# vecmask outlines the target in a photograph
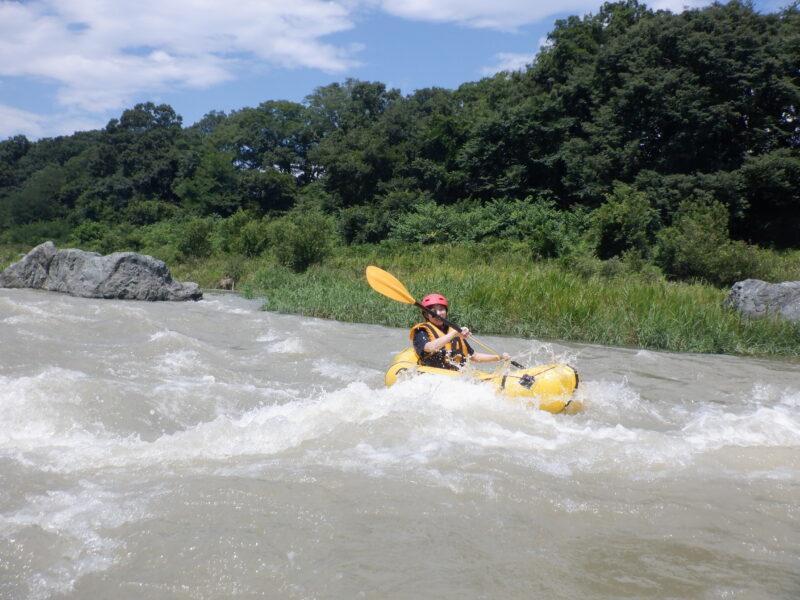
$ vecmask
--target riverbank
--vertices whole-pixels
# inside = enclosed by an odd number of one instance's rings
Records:
[[[225,275],[236,280],[235,290],[251,297],[263,297],[266,310],[405,328],[416,322],[420,316],[412,306],[390,300],[370,289],[363,272],[372,263],[394,274],[417,300],[430,291],[442,293],[452,301],[451,319],[470,327],[475,333],[685,352],[800,357],[800,328],[790,322],[766,319],[750,320],[722,305],[727,291],[708,285],[666,281],[658,272],[617,261],[600,261],[584,258],[532,262],[522,246],[496,244],[460,246],[338,246],[326,260],[302,273],[294,273],[269,258],[220,257],[194,258],[170,266],[174,279],[195,281],[205,289],[216,289]],[[6,247],[0,249],[0,269],[17,260],[26,249]]]
[[[497,248],[478,245],[462,247],[445,246],[392,248],[383,246],[342,247],[322,263],[299,275],[266,259],[235,260],[239,278],[237,289],[247,295],[265,297],[264,309],[351,322],[372,323],[396,327],[410,327],[419,317],[412,306],[390,300],[373,291],[365,280],[364,268],[373,263],[397,276],[417,300],[433,290],[445,294],[452,302],[451,319],[469,326],[475,333],[579,342],[681,352],[800,357],[800,331],[796,325],[780,320],[750,320],[722,305],[727,291],[707,285],[671,282],[649,270],[637,271],[621,263],[584,260],[531,262],[526,253],[511,246]],[[205,288],[215,287],[231,259],[212,258],[175,265],[172,270],[176,279],[196,281]]]

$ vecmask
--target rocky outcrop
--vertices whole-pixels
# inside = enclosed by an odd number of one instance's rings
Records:
[[[748,279],[735,283],[731,288],[725,300],[727,305],[740,311],[745,315],[754,318],[759,318],[768,315],[777,315],[794,322],[800,322],[800,281],[774,284],[754,279]]]
[[[34,288],[65,293],[80,297],[95,298],[148,300],[197,300],[203,297],[198,284],[191,282],[181,283],[173,280],[165,263],[150,256],[128,252],[118,252],[106,256],[77,249],[57,249],[52,242],[45,242],[32,250],[20,261],[8,267],[0,276],[0,287],[15,288]]]

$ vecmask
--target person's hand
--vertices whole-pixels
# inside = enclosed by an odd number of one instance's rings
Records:
[[[466,327],[462,327],[458,335],[463,338],[468,338],[471,334],[470,330]]]
[[[501,355],[501,359],[506,362],[510,361],[510,357],[509,353],[505,352]]]

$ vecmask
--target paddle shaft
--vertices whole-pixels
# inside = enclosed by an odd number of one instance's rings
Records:
[[[458,331],[462,330],[460,326],[449,320],[440,316],[439,314],[415,301],[414,305],[436,318],[440,319],[445,324]],[[494,354],[500,356],[497,352],[490,348],[473,337],[472,340],[476,343],[482,346]],[[517,368],[525,368],[523,365],[515,361],[511,360],[510,363]]]

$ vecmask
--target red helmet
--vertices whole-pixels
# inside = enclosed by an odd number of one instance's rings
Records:
[[[448,302],[446,298],[439,294],[429,294],[422,299],[421,304],[424,307],[429,307],[435,305],[442,305],[449,309]]]

